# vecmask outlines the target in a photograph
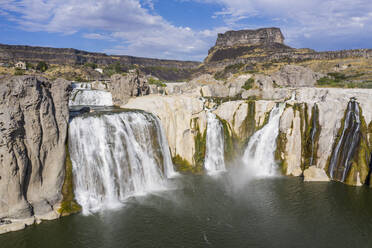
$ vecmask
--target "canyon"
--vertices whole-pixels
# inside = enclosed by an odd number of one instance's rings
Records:
[[[336,181],[347,185],[368,187],[371,183],[372,151],[372,89],[319,87],[319,80],[329,79],[345,64],[344,72],[363,68],[370,63],[370,49],[344,52],[317,53],[308,49],[297,51],[284,45],[284,38],[279,29],[272,28],[252,31],[232,31],[219,35],[217,41],[202,66],[211,73],[197,73],[187,82],[158,82],[141,70],[132,70],[125,73],[113,75],[110,80],[79,83],[60,79],[53,81],[45,77],[32,75],[22,76],[5,76],[0,79],[0,129],[1,133],[0,152],[0,233],[19,230],[33,224],[78,212],[89,214],[116,207],[133,196],[173,188],[172,179],[188,173],[213,175],[243,167],[242,175],[260,177],[286,176],[302,177],[305,182],[325,182]],[[301,63],[282,62],[278,68],[271,71],[240,71],[229,71],[229,66],[242,62],[245,67],[258,60],[255,54],[258,48],[271,50],[274,55],[266,55],[262,51],[262,59],[266,63],[275,57],[280,61],[289,54],[294,61],[298,55]],[[178,66],[193,69],[198,63],[159,62],[163,66]],[[93,55],[96,63],[108,63],[106,54]],[[62,59],[67,63],[78,63],[82,58],[68,55]],[[254,47],[251,58],[240,52],[241,47]],[[228,49],[235,50],[244,57],[234,56],[234,52],[226,52],[233,57],[220,57]],[[317,68],[324,60],[333,65],[326,70]],[[143,60],[144,66],[158,64],[157,60]],[[369,74],[359,75],[358,80],[368,80]],[[63,49],[63,53],[79,54],[79,52]],[[29,55],[9,56],[13,59],[24,58]],[[309,59],[320,61],[302,64]],[[91,55],[82,53],[83,58],[88,59]],[[217,77],[218,73],[224,73],[222,78]]]

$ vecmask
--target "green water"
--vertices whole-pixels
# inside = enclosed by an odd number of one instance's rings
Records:
[[[88,216],[84,216],[80,214],[51,221],[29,227],[22,231],[0,235],[0,248],[87,247],[91,248],[100,247],[187,247],[357,247],[372,247],[372,189],[365,187],[352,187],[337,183],[304,183],[301,178],[290,178],[286,177],[254,180],[243,185],[238,183],[227,174],[217,178],[206,176],[184,176],[175,180],[178,189],[135,198],[128,201],[126,207]]]

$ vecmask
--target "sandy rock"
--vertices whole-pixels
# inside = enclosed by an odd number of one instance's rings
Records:
[[[310,166],[308,169],[304,170],[304,174],[303,172],[305,182],[312,182],[316,181],[321,182],[326,182],[330,181],[326,173],[323,169],[318,168],[315,166]]]

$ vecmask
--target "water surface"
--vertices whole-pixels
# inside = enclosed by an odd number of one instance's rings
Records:
[[[365,187],[360,188],[347,186],[339,183],[304,183],[301,178],[278,177],[250,181],[243,185],[237,185],[233,178],[226,174],[218,177],[200,176],[185,176],[175,179],[178,189],[130,199],[124,208],[107,211],[87,216],[79,214],[29,227],[22,231],[0,235],[0,248],[87,247],[91,248],[100,247],[188,247],[359,247],[372,247],[372,190]]]

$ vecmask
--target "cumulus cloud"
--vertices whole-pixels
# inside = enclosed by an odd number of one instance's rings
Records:
[[[180,27],[173,25],[159,15],[149,12],[154,8],[152,0],[141,1],[137,0],[86,0],[82,1],[74,0],[52,0],[48,1],[40,0],[14,0],[8,1],[0,0],[0,10],[6,14],[8,18],[18,23],[21,28],[30,31],[39,31],[56,32],[66,34],[73,34],[80,31],[84,32],[83,37],[88,39],[111,40],[115,40],[122,44],[113,48],[109,48],[104,51],[139,56],[180,59],[203,59],[211,43],[212,36],[209,32],[213,32],[214,37],[216,32],[210,31],[195,31],[187,27]]]
[[[222,5],[222,10],[214,14],[223,18],[227,24],[232,25],[243,24],[237,26],[243,26],[248,22],[241,22],[244,20],[252,20],[255,18],[265,19],[265,25],[274,25],[282,27],[287,37],[287,42],[295,46],[310,45],[313,41],[321,39],[325,42],[335,42],[333,39],[347,36],[357,42],[356,37],[365,36],[367,33],[372,38],[372,0],[305,0],[262,0],[258,1],[254,0],[195,0],[193,1],[208,3],[216,3]]]
[[[212,28],[205,30],[195,30],[188,27],[176,26],[156,13],[156,1],[149,0],[8,0],[0,0],[0,14],[9,20],[18,24],[20,28],[29,31],[42,31],[66,34],[82,33],[82,37],[89,39],[115,41],[104,51],[109,53],[126,54],[138,56],[179,59],[203,60],[209,48],[214,42],[218,32],[223,32],[229,29],[254,28],[265,26],[278,26],[282,28],[288,44],[296,47],[325,48],[324,44],[316,47],[317,43],[334,45],[339,42],[339,47],[352,44],[359,46],[361,40],[372,40],[372,0],[259,0],[173,0],[177,1],[194,1],[203,4],[213,3],[219,5],[220,9],[210,18],[221,18],[226,24],[222,27]]]

